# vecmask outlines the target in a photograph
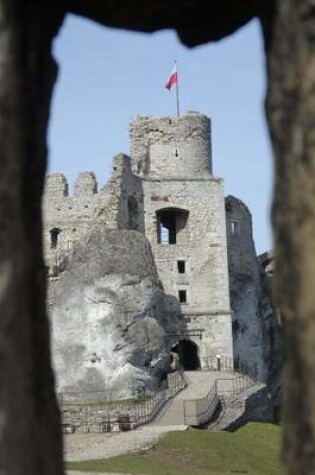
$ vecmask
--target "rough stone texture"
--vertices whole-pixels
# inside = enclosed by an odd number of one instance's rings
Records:
[[[267,341],[266,349],[270,351],[266,353],[266,365],[268,369],[268,373],[266,381],[273,403],[275,420],[280,421],[282,417],[283,395],[284,359],[284,332],[280,312],[274,304],[274,261],[273,252],[267,252],[257,257],[263,271],[261,274],[261,296],[260,305],[261,313],[264,318],[264,334]]]
[[[157,383],[160,375],[149,370],[152,360],[159,358],[164,363],[164,371],[168,370],[168,360],[165,341],[165,320],[162,313],[163,296],[149,243],[140,233],[129,230],[108,230],[98,227],[81,239],[75,246],[68,270],[63,275],[57,288],[54,304],[52,308],[52,337],[53,359],[57,377],[57,390],[61,392],[86,393],[89,398],[102,391],[114,388],[119,396],[130,396],[132,392],[132,384],[136,381],[151,387]],[[172,326],[177,320],[173,315]]]
[[[130,129],[132,149],[132,160],[124,155],[115,156],[113,176],[99,194],[95,195],[95,180],[92,173],[82,173],[76,183],[84,182],[81,188],[76,184],[75,198],[65,196],[67,187],[64,177],[59,174],[48,177],[44,212],[48,245],[52,230],[59,229],[58,245],[63,245],[62,238],[70,225],[80,230],[86,202],[86,188],[89,198],[89,214],[85,230],[75,234],[73,241],[78,240],[80,249],[86,249],[86,239],[90,240],[87,230],[97,222],[103,228],[115,228],[117,242],[121,240],[119,230],[134,223],[150,241],[160,280],[166,293],[159,303],[165,332],[161,335],[159,345],[168,351],[172,343],[187,339],[196,346],[202,369],[207,366],[209,357],[220,354],[235,359],[236,365],[245,363],[254,377],[268,384],[269,396],[275,406],[279,406],[281,399],[283,349],[279,325],[272,305],[268,283],[255,251],[252,235],[252,222],[250,212],[241,201],[231,196],[224,201],[222,179],[214,178],[211,173],[210,123],[205,116],[192,112],[179,118],[138,117],[132,121]],[[130,386],[124,393],[129,395],[132,381],[137,379],[145,380],[148,376],[126,366],[126,354],[143,351],[139,341],[132,346],[127,338],[123,345],[119,340],[120,317],[118,310],[114,312],[112,320],[102,319],[104,334],[99,333],[103,347],[94,351],[90,346],[91,341],[95,346],[95,337],[84,343],[81,353],[77,347],[97,325],[98,315],[103,313],[103,301],[87,298],[80,282],[84,273],[80,266],[79,277],[72,269],[62,277],[62,273],[72,259],[78,260],[77,252],[73,255],[70,246],[58,268],[56,259],[57,277],[50,277],[48,301],[52,309],[56,368],[61,392],[85,392],[88,398],[90,393],[110,388],[121,390],[121,373]],[[179,214],[180,226],[176,227],[176,243],[162,242],[159,233],[160,213],[170,210]],[[112,270],[101,285],[116,291],[115,272],[125,260],[125,253],[112,253]],[[143,356],[147,366],[160,351],[152,351],[149,341]],[[99,251],[99,256],[90,252],[88,258],[93,270],[93,260],[106,261],[107,255]],[[179,303],[179,291],[187,292],[187,302]],[[46,245],[48,263],[52,253],[61,252]],[[229,284],[233,316],[233,340],[229,300]],[[134,288],[129,285],[130,293],[121,297],[132,301]],[[179,273],[178,261],[185,262],[184,272]],[[59,284],[62,293],[61,304],[56,292]],[[130,253],[129,264],[132,269],[134,253]],[[81,373],[92,372],[95,381]],[[113,245],[103,237],[103,247]],[[101,378],[98,382],[95,374],[96,367]],[[101,363],[102,357],[107,363],[106,370]],[[82,321],[84,326],[80,329],[76,322]],[[81,313],[89,316],[82,320]],[[229,260],[229,270],[227,266],[227,251]],[[89,288],[83,279],[84,288]],[[141,318],[138,323],[141,329]]]
[[[281,400],[283,350],[279,324],[271,302],[269,282],[257,258],[252,237],[252,222],[250,213],[242,202],[229,195],[224,204],[222,180],[213,177],[210,173],[212,158],[209,154],[210,148],[209,122],[205,116],[192,112],[178,119],[166,118],[138,117],[132,121],[130,129],[132,149],[132,163],[126,155],[115,156],[113,176],[99,194],[95,195],[95,180],[92,173],[80,174],[77,184],[82,179],[89,182],[76,193],[74,198],[65,197],[67,186],[64,177],[58,173],[48,177],[44,210],[46,238],[50,239],[50,228],[61,230],[58,238],[67,234],[67,228],[82,229],[82,221],[86,207],[86,192],[91,198],[85,232],[76,232],[73,241],[79,240],[96,221],[104,228],[128,228],[132,217],[132,210],[128,205],[130,198],[134,199],[135,219],[143,233],[150,240],[159,276],[166,293],[163,300],[163,313],[166,317],[168,332],[174,336],[167,339],[168,349],[171,342],[188,339],[197,346],[202,369],[207,363],[207,358],[212,355],[234,356],[236,364],[245,363],[255,377],[266,382],[275,406],[280,406]],[[177,234],[176,245],[161,244],[158,239],[158,213],[162,210],[185,210],[188,216]],[[72,244],[65,254],[46,245],[47,262],[55,251],[56,267],[59,257],[63,255],[62,265],[57,266],[57,277],[50,277],[48,301],[52,306],[60,275],[62,292],[67,292],[62,274],[71,255]],[[57,340],[63,333],[64,320],[58,308],[53,310],[53,321]],[[178,300],[179,290],[187,291],[187,302],[181,305]],[[233,353],[232,348],[231,321],[228,282],[233,313]],[[185,262],[185,273],[179,273],[177,264],[179,260]],[[117,369],[112,366],[106,376],[108,380]],[[123,256],[117,255],[118,267]],[[227,270],[227,250],[229,261],[229,276]],[[75,361],[72,361],[73,371],[77,371]],[[61,238],[58,246],[65,246]],[[133,175],[131,167],[139,176]],[[89,322],[93,326],[91,313]]]
[[[280,407],[282,400],[283,361],[284,357],[283,340],[281,327],[279,322],[277,312],[273,305],[271,295],[270,266],[268,258],[260,258],[266,264],[266,271],[257,257],[252,236],[252,222],[251,215],[247,207],[239,200],[232,196],[228,196],[225,203],[226,209],[229,271],[230,294],[233,319],[233,338],[235,363],[241,362],[246,364],[250,371],[258,380],[266,382],[272,400],[275,407]]]
[[[251,371],[259,380],[266,381],[267,371],[264,352],[266,351],[264,339],[263,324],[263,316],[260,311],[261,288],[259,266],[252,237],[252,225],[250,212],[241,201],[229,195],[226,199],[228,254],[231,304],[233,312],[233,326],[234,354],[236,362],[241,361],[249,365]]]
[[[177,118],[136,117],[130,125],[131,158],[121,154],[115,157],[113,176],[99,194],[94,194],[93,175],[81,174],[80,180],[89,178],[91,185],[82,187],[72,198],[66,195],[67,184],[62,174],[48,176],[44,204],[44,228],[46,264],[52,277],[58,275],[67,267],[73,243],[83,237],[95,222],[105,228],[124,229],[132,228],[141,231],[150,241],[160,280],[166,293],[163,304],[163,311],[168,323],[168,343],[190,339],[196,346],[201,363],[209,356],[219,354],[233,358],[231,317],[229,300],[226,231],[223,189],[223,180],[212,176],[210,121],[207,117],[196,112],[191,112]],[[159,227],[160,213],[173,211],[176,221],[176,244],[162,241],[162,232]],[[50,280],[48,302],[52,305],[56,283],[55,277]],[[186,292],[186,302],[179,303],[179,292]],[[184,262],[184,272],[179,272],[178,261]],[[58,230],[57,243],[51,237]],[[53,320],[55,328],[61,320]],[[60,332],[54,332],[58,339]]]
[[[140,180],[132,174],[131,169],[130,158],[122,154],[114,156],[113,173],[107,185],[98,193],[95,177],[92,172],[83,172],[76,179],[73,196],[69,196],[66,178],[60,173],[49,174],[46,178],[44,201],[43,205],[44,213],[44,240],[46,265],[49,275],[55,276],[66,267],[73,244],[88,232],[95,223],[101,223],[105,227],[111,229],[128,229],[143,230],[143,222],[142,186]],[[53,243],[52,234],[58,230],[55,243]]]
[[[220,411],[215,421],[210,423],[208,427],[211,430],[223,430],[234,431],[236,430],[248,422],[273,422],[273,412],[272,403],[269,397],[268,389],[262,384],[257,384],[242,391],[238,394],[230,395],[232,394],[220,395],[221,403]]]
[[[51,43],[57,31],[63,15],[57,2],[46,1],[44,11],[38,1],[0,0],[0,11],[0,179],[0,369],[1,376],[0,393],[0,471],[2,475],[54,475],[62,473],[62,449],[59,428],[59,414],[54,393],[54,381],[50,364],[48,323],[45,313],[45,277],[42,253],[41,199],[44,181],[46,158],[46,131],[49,113],[49,105],[52,86],[56,75],[56,67],[51,55]]]
[[[314,368],[315,362],[313,357],[315,297],[312,286],[315,278],[314,226],[314,96],[314,0],[237,1],[231,0],[211,3],[198,0],[183,2],[152,0],[145,3],[101,0],[64,0],[46,2],[44,10],[39,0],[0,0],[1,32],[0,53],[5,65],[0,74],[0,108],[2,148],[1,159],[1,190],[3,203],[0,278],[3,284],[0,300],[3,342],[1,349],[5,355],[2,375],[9,375],[1,387],[1,409],[6,416],[1,440],[1,460],[4,474],[28,473],[39,474],[60,473],[58,451],[53,443],[57,418],[51,398],[52,382],[49,373],[47,335],[44,305],[45,293],[41,259],[40,203],[46,152],[45,141],[49,105],[54,69],[50,54],[51,42],[61,17],[59,6],[107,25],[151,31],[160,28],[174,27],[186,44],[196,44],[224,37],[256,15],[261,19],[266,45],[268,88],[268,117],[276,160],[276,194],[274,212],[277,304],[284,321],[288,360],[286,380],[285,417],[285,452],[287,475],[313,474],[315,465]],[[41,432],[39,439],[47,449],[39,452],[35,436]],[[43,456],[35,462],[30,444]],[[29,367],[33,367],[34,385],[25,384],[31,381]],[[23,351],[23,363],[31,362],[27,369],[21,364],[21,347]],[[24,417],[17,418],[16,407],[20,407]],[[12,373],[7,358],[18,371]],[[12,394],[16,395],[19,405],[15,405]],[[51,422],[43,421],[46,414]],[[19,458],[11,455],[17,450]],[[17,392],[16,385],[23,389]],[[46,401],[50,409],[46,412]]]
[[[133,172],[137,175],[150,178],[157,178],[169,180],[173,178],[191,179],[199,177],[204,178],[211,175],[212,171],[211,138],[211,124],[209,118],[197,112],[191,111],[179,117],[162,117],[138,116],[133,119],[130,126],[130,133],[131,151]]]
[[[180,311],[187,326],[189,337],[197,346],[200,358],[215,354],[233,356],[227,266],[226,235],[223,184],[222,180],[211,176],[212,167],[210,122],[208,118],[194,111],[179,118],[168,118],[156,119],[145,117],[139,117],[132,122],[131,131],[132,156],[133,168],[135,172],[144,170],[143,177],[145,223],[145,233],[151,243],[159,274],[166,293],[174,297],[165,306],[165,312],[174,312],[174,301],[178,306],[179,291],[187,291],[187,302],[180,306]],[[176,245],[162,245],[158,238],[158,230],[159,212],[170,210],[187,213],[185,221],[177,232]],[[185,262],[185,273],[179,273],[176,263],[181,260]],[[142,144],[150,144],[145,149]],[[179,333],[178,339],[183,339]]]
[[[267,70],[269,81],[267,104],[267,112],[276,160],[275,196],[273,207],[273,222],[275,233],[275,263],[276,271],[275,288],[276,304],[280,312],[285,335],[286,353],[286,363],[284,409],[284,448],[283,452],[288,474],[311,474],[315,472],[315,383],[314,379],[315,367],[314,351],[315,343],[315,295],[314,291],[315,271],[315,250],[314,246],[315,224],[315,196],[314,187],[315,165],[315,130],[314,126],[315,110],[315,15],[314,2],[310,0],[277,1],[272,22],[272,31],[269,22],[264,22],[264,30],[267,55]]]
[[[248,0],[244,1],[234,0],[226,0],[211,3],[203,0],[178,1],[168,0],[151,0],[144,3],[140,1],[135,2],[131,5],[128,0],[118,0],[114,2],[106,0],[67,0],[68,7],[73,12],[95,20],[106,25],[143,31],[154,31],[165,28],[172,28],[176,30],[182,42],[187,45],[196,45],[213,40],[219,39],[233,32],[258,14],[265,2],[261,0]]]

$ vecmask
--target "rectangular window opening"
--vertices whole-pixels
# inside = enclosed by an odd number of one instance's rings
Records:
[[[167,212],[162,215],[159,219],[157,224],[158,224],[157,228],[158,232],[158,244],[176,244],[176,214],[173,212]]]
[[[178,298],[180,303],[186,303],[187,301],[187,291],[185,290],[179,290],[178,293]]]
[[[186,264],[184,260],[178,260],[177,263],[177,269],[179,274],[184,274],[186,271]]]
[[[235,221],[232,221],[231,224],[231,232],[233,235],[237,235],[239,231],[239,223]]]

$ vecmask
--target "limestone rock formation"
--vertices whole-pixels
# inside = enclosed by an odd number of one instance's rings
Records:
[[[233,196],[227,196],[226,201],[227,233],[228,243],[229,278],[231,305],[233,313],[233,338],[235,365],[239,362],[245,363],[252,374],[260,380],[267,383],[274,406],[279,406],[281,402],[283,369],[283,339],[280,325],[277,319],[277,313],[272,302],[269,268],[264,269],[257,256],[252,236],[252,224],[251,215],[245,204]]]
[[[263,334],[264,352],[267,370],[267,386],[270,392],[275,413],[274,414],[277,421],[282,411],[283,387],[284,357],[284,340],[283,329],[280,315],[273,301],[274,267],[273,255],[270,253],[265,253],[261,256],[258,256],[259,263],[261,291],[259,308],[263,319]]]
[[[130,385],[136,381],[153,387],[157,383],[162,371],[166,370],[168,361],[165,349],[165,329],[162,322],[162,309],[164,293],[159,282],[150,246],[145,237],[136,231],[126,230],[109,230],[98,227],[81,239],[74,248],[68,269],[63,274],[56,290],[55,301],[52,307],[52,331],[53,359],[57,377],[57,390],[63,392],[85,392],[94,393],[108,389],[120,390],[120,396],[128,396],[132,390]],[[159,359],[159,371],[155,372],[150,368],[152,361]]]

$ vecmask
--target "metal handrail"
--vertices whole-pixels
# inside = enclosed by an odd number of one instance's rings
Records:
[[[188,425],[200,425],[205,423],[210,420],[214,413],[221,396],[225,394],[230,394],[235,395],[246,389],[253,386],[256,382],[256,379],[250,377],[245,372],[247,368],[246,365],[242,365],[241,369],[244,373],[234,378],[217,378],[207,394],[204,398],[183,401],[184,415],[184,422]],[[221,354],[221,364],[220,369],[216,368],[217,371],[227,371],[233,361],[232,358],[227,357],[223,358]],[[211,357],[207,357],[209,363],[214,363],[215,359],[217,359],[217,355],[212,355]],[[226,388],[220,388],[220,385]]]
[[[135,408],[135,413],[131,416],[133,423],[133,429],[141,425],[151,422],[156,416],[169,399],[173,398],[177,394],[188,385],[188,380],[184,372],[180,370],[170,374],[166,383],[150,400],[146,400],[142,403],[138,404]]]
[[[102,392],[97,393],[99,398],[95,399],[96,393],[90,393],[93,397],[93,403],[84,407],[75,407],[75,403],[79,401],[87,400],[88,393],[67,393],[66,395],[59,395],[59,401],[61,404],[61,409],[63,421],[63,427],[65,432],[74,432],[78,429],[88,432],[103,432],[112,430],[114,426],[118,424],[120,430],[129,430],[134,429],[153,420],[168,400],[175,396],[179,392],[188,385],[188,381],[183,371],[177,371],[168,375],[168,380],[163,382],[157,392],[152,396],[147,397],[144,392],[138,402],[132,406],[116,406],[115,408],[104,405],[104,407],[94,407],[92,404],[98,401],[111,402],[111,399],[103,398],[106,393]],[[69,397],[70,394],[76,399],[73,406],[69,401],[67,405],[65,396]],[[80,412],[80,419],[78,419],[78,412]]]
[[[244,375],[250,376],[252,379],[257,380],[255,372],[253,368],[247,364],[241,361],[235,360],[231,357],[227,355],[222,354],[218,355],[216,354],[207,356],[201,357],[201,365],[204,370],[221,371],[234,371]]]

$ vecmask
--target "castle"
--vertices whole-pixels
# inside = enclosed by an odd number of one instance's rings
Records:
[[[54,283],[66,267],[73,245],[97,223],[107,229],[131,229],[143,234],[150,242],[158,272],[165,294],[163,311],[170,316],[179,314],[184,323],[173,337],[186,369],[204,368],[208,358],[214,355],[226,356],[233,359],[232,317],[229,290],[228,254],[231,267],[242,258],[252,244],[251,227],[251,217],[246,207],[234,198],[224,199],[222,178],[214,177],[212,172],[211,125],[209,117],[196,112],[190,112],[177,118],[139,116],[133,119],[130,126],[131,157],[119,153],[114,159],[112,175],[105,187],[98,192],[95,176],[90,172],[81,172],[75,183],[73,196],[69,196],[68,185],[64,176],[58,172],[47,176],[44,201],[44,236],[46,265],[50,283],[49,287],[50,297],[54,290]]]

